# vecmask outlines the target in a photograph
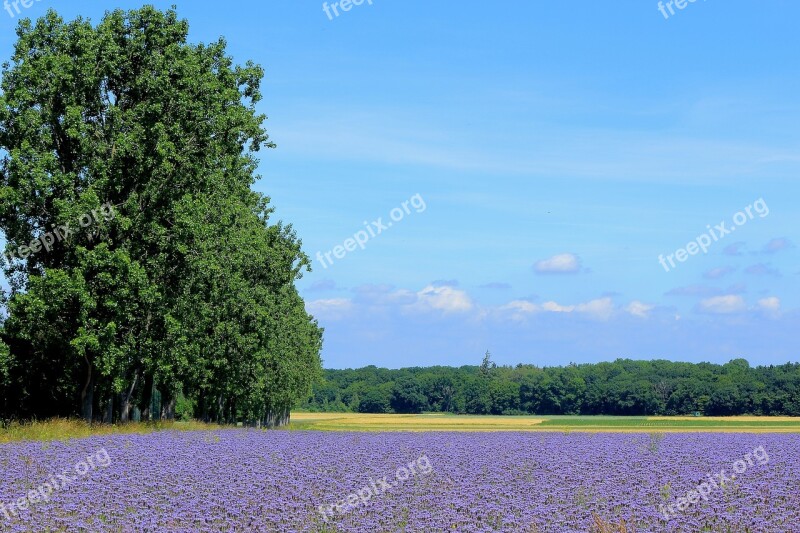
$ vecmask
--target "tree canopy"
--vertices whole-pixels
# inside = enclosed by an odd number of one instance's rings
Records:
[[[661,360],[641,361],[622,359],[612,362],[540,368],[532,365],[495,366],[487,354],[480,366],[414,368],[391,370],[371,366],[359,369],[327,370],[302,407],[311,411],[412,412],[428,411],[476,414],[597,415],[687,415],[696,413],[719,416],[734,415],[775,415],[800,416],[800,364],[752,367],[743,359],[737,359],[723,365],[704,363],[694,364]]]
[[[263,70],[252,62],[235,66],[222,39],[208,45],[187,42],[188,24],[174,12],[145,7],[139,10],[109,12],[96,26],[82,18],[66,23],[52,10],[36,22],[20,21],[14,55],[3,67],[0,101],[0,226],[7,240],[4,271],[12,286],[0,335],[0,411],[5,418],[81,415],[88,419],[128,420],[135,411],[145,418],[172,417],[179,397],[196,417],[270,425],[286,423],[290,406],[305,396],[320,371],[321,329],[307,312],[294,284],[311,265],[292,226],[273,221],[269,198],[254,192],[258,150],[274,147],[262,125],[267,117],[256,112]]]

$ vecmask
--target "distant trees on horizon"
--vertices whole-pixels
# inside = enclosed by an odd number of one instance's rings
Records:
[[[760,415],[800,416],[800,363],[752,367],[743,359],[736,359],[724,364],[671,362],[664,360],[642,361],[623,359],[609,362],[540,368],[532,365],[496,366],[486,357],[480,366],[409,368],[393,370],[370,366],[358,369],[324,370],[324,379],[314,385],[313,393],[303,406],[307,410],[374,413],[419,413],[424,411],[473,414],[516,415],[688,415],[698,413],[709,416]]]

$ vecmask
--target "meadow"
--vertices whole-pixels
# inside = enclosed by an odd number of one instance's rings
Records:
[[[56,440],[67,441],[71,439],[84,438],[95,436],[125,434],[146,434],[158,431],[170,430],[181,431],[207,431],[211,429],[222,429],[223,426],[194,421],[160,421],[119,424],[90,424],[82,420],[56,418],[42,421],[13,422],[0,426],[0,444],[21,441],[51,441]]]

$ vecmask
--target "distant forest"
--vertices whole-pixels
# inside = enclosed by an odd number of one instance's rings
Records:
[[[724,364],[671,362],[666,360],[640,361],[625,359],[595,364],[571,364],[565,367],[541,367],[520,364],[515,367],[495,366],[488,353],[480,366],[385,369],[369,366],[361,369],[325,370],[323,379],[314,385],[313,394],[301,407],[309,411],[383,413],[445,412],[471,414],[520,415],[685,415],[700,414],[710,416],[753,415],[800,415],[800,363],[752,367],[743,359],[736,359]]]

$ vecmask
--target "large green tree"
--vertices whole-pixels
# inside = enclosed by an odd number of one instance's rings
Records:
[[[320,369],[321,330],[307,312],[293,284],[310,265],[291,226],[272,222],[268,199],[253,191],[257,150],[273,147],[262,125],[266,117],[256,111],[263,69],[253,64],[233,65],[223,39],[208,45],[187,42],[188,25],[173,12],[146,7],[139,10],[109,12],[96,27],[84,18],[65,23],[53,10],[34,24],[26,19],[19,24],[14,55],[4,67],[0,103],[0,147],[5,153],[0,174],[0,225],[11,253],[69,224],[71,234],[34,253],[12,254],[4,268],[12,288],[2,335],[9,353],[0,348],[0,386],[6,412],[18,416],[46,416],[79,413],[88,419],[127,420],[137,404],[144,418],[172,417],[178,395],[193,397],[199,416],[222,421],[240,418],[254,424],[285,424],[290,406],[307,394]],[[104,214],[85,227],[77,222],[91,212]],[[161,412],[152,412],[158,396]]]

